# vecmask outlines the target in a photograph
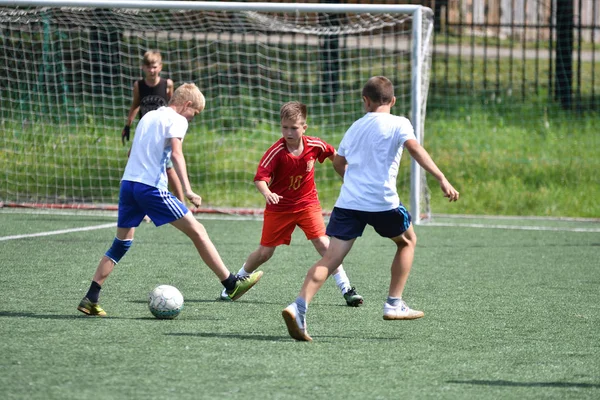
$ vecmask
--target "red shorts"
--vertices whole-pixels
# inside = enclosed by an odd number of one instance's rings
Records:
[[[260,245],[266,247],[275,247],[283,244],[290,245],[292,234],[296,226],[299,226],[305,234],[307,239],[310,240],[325,236],[325,226],[321,208],[318,203],[305,209],[292,212],[281,212],[265,211],[262,234]]]

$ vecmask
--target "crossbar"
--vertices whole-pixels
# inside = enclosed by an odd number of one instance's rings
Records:
[[[378,5],[356,4],[331,4],[295,3],[239,2],[176,1],[166,1],[162,0],[154,1],[131,0],[127,1],[115,0],[90,1],[84,0],[0,0],[0,6],[15,7],[68,7],[91,8],[119,8],[142,9],[172,9],[195,10],[230,11],[286,12],[297,12],[301,13],[310,12],[345,13],[362,13],[366,12],[379,13],[402,13],[413,14],[423,6],[417,5]]]

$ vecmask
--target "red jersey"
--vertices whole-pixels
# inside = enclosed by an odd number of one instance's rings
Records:
[[[336,152],[334,147],[317,137],[302,136],[304,148],[300,156],[295,156],[288,151],[284,137],[280,139],[267,150],[261,159],[254,180],[267,182],[271,191],[283,197],[278,204],[267,204],[266,211],[286,212],[302,210],[313,204],[320,204],[314,178],[314,172],[315,160],[321,163]]]

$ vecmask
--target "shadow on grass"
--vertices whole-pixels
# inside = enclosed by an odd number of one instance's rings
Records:
[[[233,303],[240,304],[267,305],[277,305],[281,306],[282,310],[291,302],[289,300],[287,303],[283,302],[266,301],[256,300],[239,299],[234,302],[230,301],[224,301],[216,298],[214,299],[185,299],[185,303],[216,303],[229,304]],[[344,303],[330,303],[325,302],[317,304],[312,305],[310,306],[315,308],[320,307],[326,308],[329,307],[335,307],[350,308]],[[143,304],[147,304],[147,300],[131,300],[130,303]]]
[[[233,334],[221,333],[202,332],[198,333],[167,333],[164,335],[171,336],[182,336],[203,337],[208,338],[231,339],[254,340],[268,341],[272,341],[293,340],[288,336],[282,336],[260,335],[251,335]]]
[[[174,321],[169,319],[158,319],[152,316],[142,317],[120,317],[108,316],[104,317],[92,316],[81,314],[64,315],[56,314],[37,314],[26,312],[22,312],[0,311],[0,317],[32,318],[37,319],[67,319],[72,320],[83,319],[106,320],[147,320],[160,321],[157,323],[164,323],[161,321]],[[166,333],[166,335],[173,336],[186,336],[195,337],[233,339],[248,340],[273,341],[294,341],[288,336],[258,335],[229,334],[225,333],[198,332],[200,333]],[[343,336],[339,335],[331,336],[326,335],[318,336],[312,336],[317,340],[327,342],[328,340],[353,339],[375,341],[396,341],[403,339],[399,337],[369,337]],[[203,318],[184,318],[184,320],[219,320],[219,318],[201,317]],[[453,381],[452,383],[469,383],[467,382]],[[178,318],[177,321],[183,318]]]
[[[103,317],[86,315],[82,313],[76,313],[67,315],[53,314],[37,314],[26,312],[22,312],[0,311],[0,317],[32,318],[37,319],[71,319],[75,320],[77,319],[120,320],[137,320],[144,321],[142,320],[165,321],[173,321],[173,319],[159,319],[152,316],[140,317],[128,317],[110,316],[110,315]],[[175,320],[200,320],[204,321],[211,320],[218,321],[220,318],[205,317],[197,318],[186,317],[182,318],[178,318]]]
[[[25,312],[0,311],[0,317],[22,317],[44,319],[77,319],[81,317],[87,317],[82,314],[80,315],[76,314],[68,315],[46,314],[37,314]]]
[[[199,333],[167,333],[164,335],[173,336],[184,336],[208,338],[229,339],[253,340],[268,341],[295,341],[291,337],[286,335],[284,336],[262,335],[257,334],[255,335],[249,335],[228,333],[197,332]],[[312,335],[313,339],[320,342],[327,342],[329,338],[333,340],[346,339],[370,340],[393,341],[402,340],[402,338],[396,337],[369,337],[343,336],[339,335],[333,336],[324,335],[318,336]]]
[[[477,385],[496,386],[521,387],[543,387],[566,388],[600,388],[600,384],[568,382],[518,382],[499,380],[451,380],[446,383]]]
[[[210,303],[219,302],[219,300],[211,300],[193,299],[184,299],[185,303]],[[131,300],[130,303],[143,304],[147,304],[148,302],[148,300]]]

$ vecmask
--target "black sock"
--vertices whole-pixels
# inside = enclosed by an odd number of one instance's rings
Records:
[[[97,303],[99,298],[101,287],[97,282],[93,281],[92,281],[89,289],[86,295],[87,298],[93,303]]]
[[[221,282],[227,291],[229,292],[233,290],[234,290],[236,284],[237,278],[234,274],[230,273],[229,277]]]

